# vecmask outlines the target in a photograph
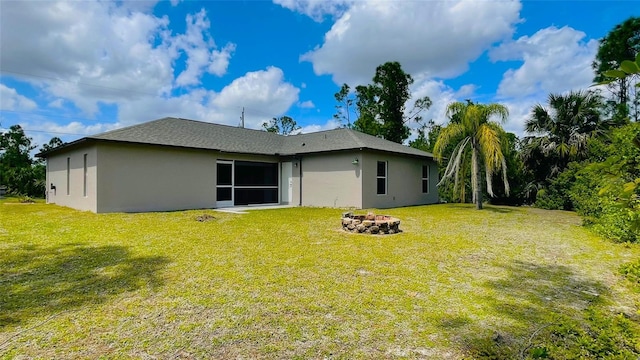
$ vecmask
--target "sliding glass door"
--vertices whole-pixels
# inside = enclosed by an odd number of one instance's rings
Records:
[[[234,168],[234,201],[235,205],[265,204],[278,203],[278,163],[251,162],[247,161],[235,161]]]
[[[245,161],[231,161],[217,160],[216,207],[228,207],[236,205],[267,204],[279,203],[279,168],[278,163],[272,163]]]
[[[234,205],[233,196],[233,161],[217,161],[216,181],[216,207],[229,207]]]

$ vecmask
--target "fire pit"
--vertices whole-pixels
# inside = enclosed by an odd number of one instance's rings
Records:
[[[342,228],[347,231],[355,233],[380,234],[393,234],[401,232],[403,231],[399,229],[400,220],[396,218],[386,215],[376,215],[372,213],[368,213],[365,215],[359,215],[348,212],[342,214]]]

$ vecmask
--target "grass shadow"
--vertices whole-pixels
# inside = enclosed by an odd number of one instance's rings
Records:
[[[60,246],[46,247],[28,245],[4,249],[0,257],[0,328],[10,325],[19,325],[38,315],[55,313],[76,308],[86,304],[103,302],[116,295],[146,287],[153,289],[163,285],[163,280],[158,274],[170,260],[162,256],[134,257],[125,246],[89,246],[81,244],[65,244]]]
[[[496,207],[496,205],[485,205],[484,204],[483,209],[489,212],[499,213],[506,214],[514,212],[514,209],[507,208],[503,207]]]
[[[489,295],[482,296],[478,302],[493,316],[492,320],[471,323],[466,315],[460,315],[458,319],[444,319],[438,323],[443,332],[448,333],[462,350],[473,358],[483,359],[524,358],[539,334],[547,328],[569,322],[576,324],[584,323],[590,315],[588,309],[602,308],[609,303],[610,292],[604,284],[581,276],[568,267],[560,265],[544,265],[522,261],[517,261],[503,266],[507,276],[487,281],[483,284]]]

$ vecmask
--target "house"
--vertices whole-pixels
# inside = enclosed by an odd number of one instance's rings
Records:
[[[349,129],[341,129],[286,136],[261,131],[176,118],[164,118],[76,140],[37,155],[46,159],[47,202],[98,213],[163,211],[259,204],[286,204],[302,206],[380,208],[436,203],[438,199],[436,186],[438,173],[432,154]]]

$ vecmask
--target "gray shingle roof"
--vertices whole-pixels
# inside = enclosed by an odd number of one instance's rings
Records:
[[[216,150],[226,152],[271,155],[292,155],[358,149],[366,149],[432,158],[432,154],[349,129],[338,129],[298,135],[284,136],[259,130],[255,130],[184,119],[172,118],[164,118],[84,138],[48,152],[38,154],[42,156],[85,141],[109,141]]]
[[[275,154],[282,146],[284,136],[264,131],[255,130],[177,118],[164,118],[88,137],[90,139],[162,145],[168,146],[207,149],[238,153],[263,154]]]
[[[366,149],[397,153],[423,157],[433,157],[432,154],[413,148],[350,129],[337,129],[305,134],[294,135],[286,137],[284,147],[282,152],[286,154],[300,154],[321,152],[354,149]]]

